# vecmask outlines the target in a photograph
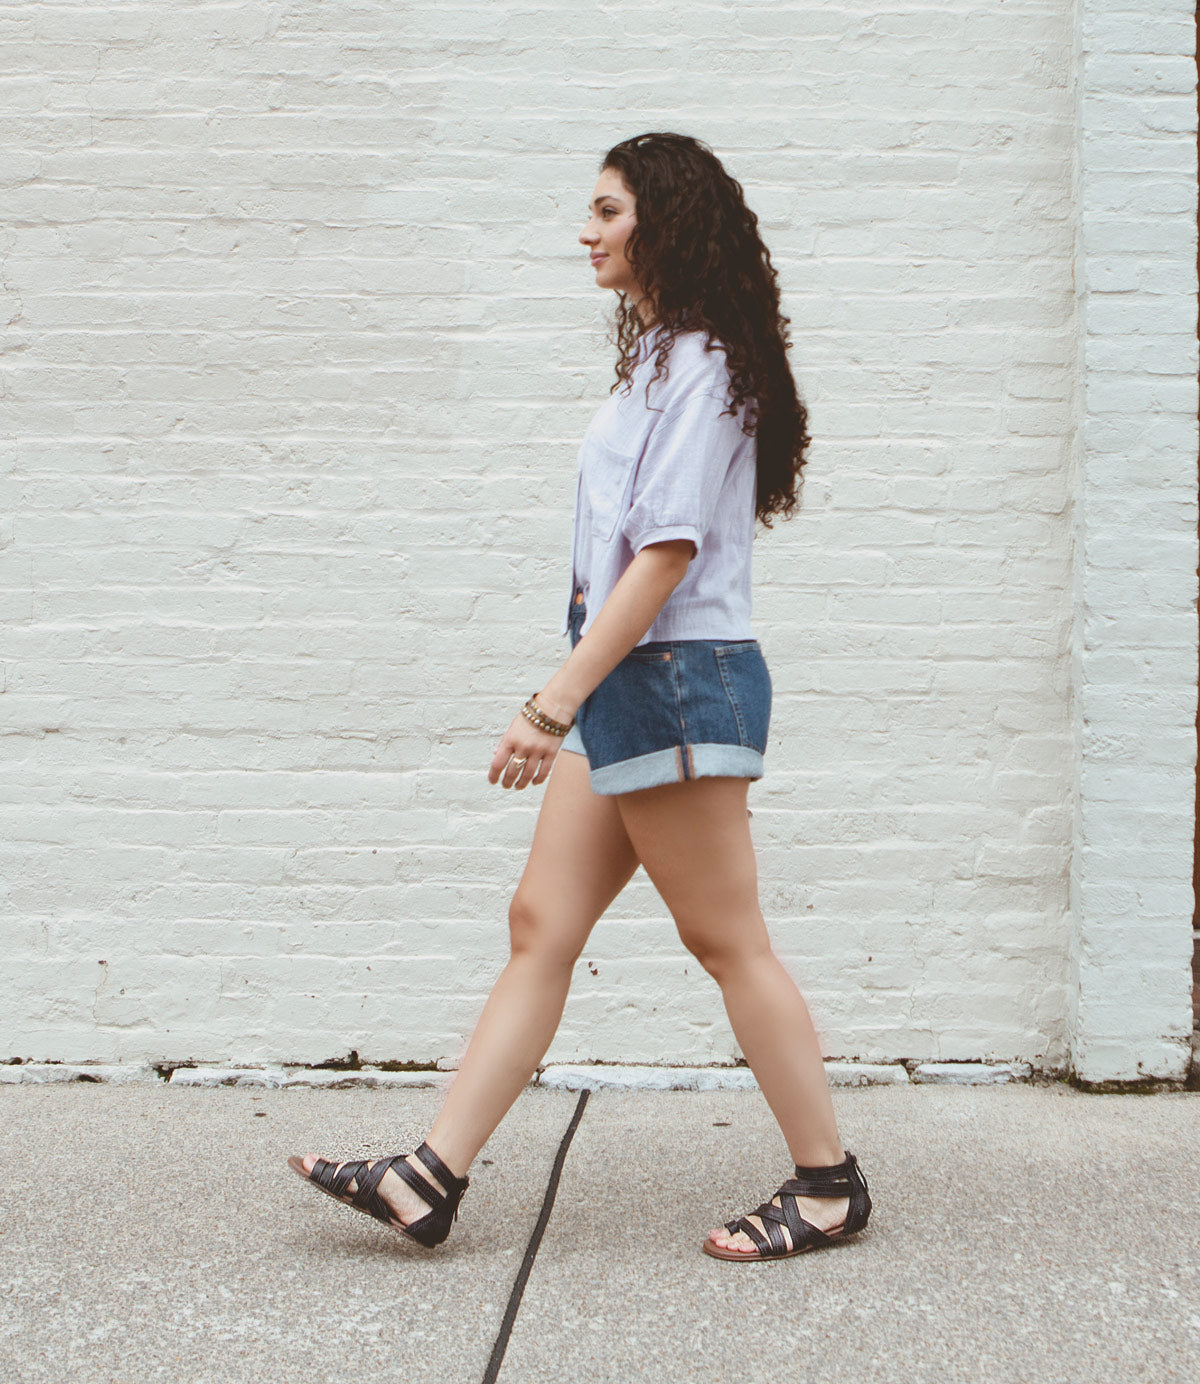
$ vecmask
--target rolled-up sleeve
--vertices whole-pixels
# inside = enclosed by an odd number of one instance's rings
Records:
[[[717,501],[737,449],[746,440],[740,425],[740,418],[723,412],[727,404],[723,394],[698,392],[667,410],[655,423],[637,466],[628,510],[623,519],[622,531],[634,554],[651,543],[681,538],[692,540],[698,556],[714,516]]]

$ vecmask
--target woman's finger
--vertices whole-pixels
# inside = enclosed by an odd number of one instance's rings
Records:
[[[559,743],[552,737],[529,727],[523,717],[517,717],[502,737],[489,767],[488,776],[489,782],[508,788],[521,789],[544,781],[548,774]]]
[[[505,768],[503,780],[503,787],[525,786],[519,782],[526,774],[533,751],[529,749],[515,749]]]
[[[507,734],[501,740],[490,764],[488,774],[489,782],[493,784],[499,782],[512,756],[515,752]]]
[[[536,781],[536,777],[543,761],[543,753],[540,748],[529,752],[527,763],[523,767],[518,780],[514,785],[519,790],[526,788]]]

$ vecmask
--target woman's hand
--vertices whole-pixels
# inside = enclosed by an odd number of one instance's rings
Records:
[[[500,741],[488,772],[489,783],[500,782],[503,787],[522,789],[528,786],[541,784],[549,774],[555,756],[562,744],[563,738],[538,729],[523,714],[518,713]]]
[[[548,717],[567,724],[573,721],[586,698],[648,631],[671,593],[682,580],[696,548],[691,539],[673,539],[647,544],[635,555],[593,621],[588,633],[580,637],[563,665],[535,696],[536,704]],[[519,712],[500,741],[489,770],[489,781],[520,789],[546,780],[563,738],[540,730]]]

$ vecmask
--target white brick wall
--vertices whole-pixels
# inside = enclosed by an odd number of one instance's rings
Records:
[[[1171,0],[1141,5],[1136,14],[1115,0],[1081,0],[1077,31],[1079,228],[1076,283],[1080,304],[1080,402],[1075,517],[1075,718],[1077,773],[1072,882],[1072,1068],[1094,1082],[1185,1075],[1190,1054],[1190,983],[1196,698],[1197,372],[1195,278],[1196,252],[1196,116],[1193,8]]]
[[[1067,1060],[1073,772],[1071,523],[1076,392],[1074,11],[1068,0],[922,8],[640,3],[179,5],[157,0],[117,10],[81,3],[7,5],[0,16],[5,343],[0,588],[4,628],[0,832],[7,952],[0,1057],[319,1061],[357,1048],[364,1059],[455,1060],[505,952],[505,910],[532,831],[537,798],[504,795],[484,778],[498,732],[559,657],[577,440],[612,377],[604,314],[575,238],[602,150],[642,128],[679,128],[712,141],[761,213],[794,321],[794,361],[815,436],[802,514],[758,542],[756,620],[777,688],[767,777],[751,790],[765,912],[834,1056]],[[1095,165],[1095,195],[1116,220],[1094,263],[1123,297],[1105,328],[1099,291],[1088,304],[1089,368],[1116,370],[1120,391],[1096,403],[1089,437],[1108,436],[1109,490],[1086,537],[1096,558],[1132,496],[1119,448],[1140,446],[1136,549],[1162,563],[1124,600],[1125,654],[1157,684],[1148,735],[1176,798],[1190,705],[1180,604],[1188,500],[1179,489],[1190,385],[1179,347],[1193,307],[1183,174],[1190,170],[1182,58],[1141,70],[1113,38],[1113,120],[1169,121],[1134,144],[1163,162],[1139,184],[1137,253],[1121,237],[1126,164]],[[715,988],[682,949],[643,877],[596,930],[551,1058],[721,1062],[736,1055]],[[1151,18],[1094,4],[1116,34],[1152,32],[1164,53],[1190,53],[1180,5],[1156,4]],[[1096,652],[1087,696],[1143,675]],[[1181,808],[1172,800],[1156,874],[1180,851]]]

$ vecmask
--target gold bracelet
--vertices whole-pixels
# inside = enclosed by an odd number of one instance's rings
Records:
[[[522,708],[522,714],[540,729],[556,736],[563,737],[567,735],[571,728],[571,724],[565,724],[550,717],[536,704],[534,693]]]
[[[536,692],[527,701],[522,708],[522,714],[538,728],[558,737],[566,737],[575,721],[564,723],[552,718],[536,704]]]

